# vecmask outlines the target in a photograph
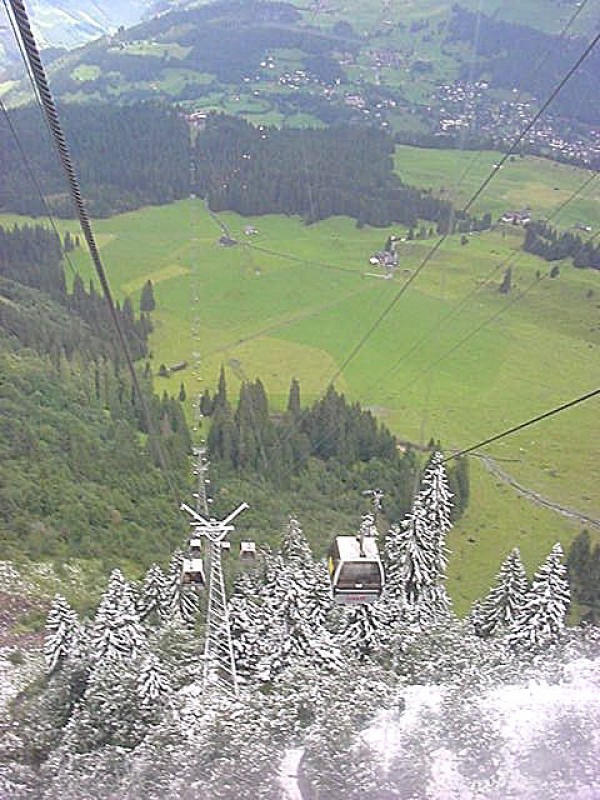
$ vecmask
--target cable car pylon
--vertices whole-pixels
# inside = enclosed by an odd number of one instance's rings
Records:
[[[196,451],[197,459],[194,472],[198,477],[196,497],[196,510],[184,503],[179,507],[191,517],[192,534],[191,541],[198,539],[206,539],[209,566],[208,571],[208,599],[206,616],[203,678],[203,693],[206,697],[214,690],[226,695],[237,697],[239,690],[231,634],[222,566],[222,544],[234,527],[231,523],[243,511],[250,507],[244,501],[222,521],[208,516],[208,499],[206,491],[208,463],[203,447]]]

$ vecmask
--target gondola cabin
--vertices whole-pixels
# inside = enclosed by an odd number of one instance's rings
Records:
[[[379,599],[383,588],[385,578],[375,539],[370,537],[350,536],[338,536],[334,540],[329,552],[329,568],[333,598],[335,603],[346,605],[355,605],[372,603]]]
[[[256,545],[254,541],[241,541],[240,544],[240,558],[243,560],[249,560],[247,561],[255,560],[256,556]]]
[[[189,544],[189,551],[188,556],[183,559],[181,579],[181,584],[203,588],[206,582],[202,554],[202,542],[200,538],[191,538]]]

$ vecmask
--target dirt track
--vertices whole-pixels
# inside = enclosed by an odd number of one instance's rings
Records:
[[[496,461],[489,456],[478,453],[473,453],[474,456],[480,459],[488,471],[496,477],[513,488],[520,494],[528,499],[532,502],[541,507],[547,508],[568,518],[576,520],[583,525],[590,526],[600,529],[600,520],[576,510],[562,505],[547,498],[535,491],[527,488],[518,483],[514,478],[498,465]]]

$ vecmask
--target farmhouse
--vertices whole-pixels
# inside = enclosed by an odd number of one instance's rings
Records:
[[[531,215],[529,209],[524,209],[526,210],[518,211],[506,210],[500,219],[501,222],[508,223],[515,225],[519,225],[524,227],[531,222]]]
[[[376,252],[369,258],[369,262],[371,265],[378,266],[389,271],[394,270],[399,264],[399,258],[396,249],[396,245],[397,237],[391,235],[384,249]]]

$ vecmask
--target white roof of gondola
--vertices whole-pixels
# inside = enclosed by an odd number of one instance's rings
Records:
[[[379,561],[379,554],[376,541],[373,537],[365,537],[363,541],[364,557],[360,553],[360,545],[359,538],[355,536],[338,536],[335,540],[339,551],[341,560],[346,561]]]
[[[184,558],[183,560],[182,569],[185,571],[203,571],[203,559],[199,558]]]

